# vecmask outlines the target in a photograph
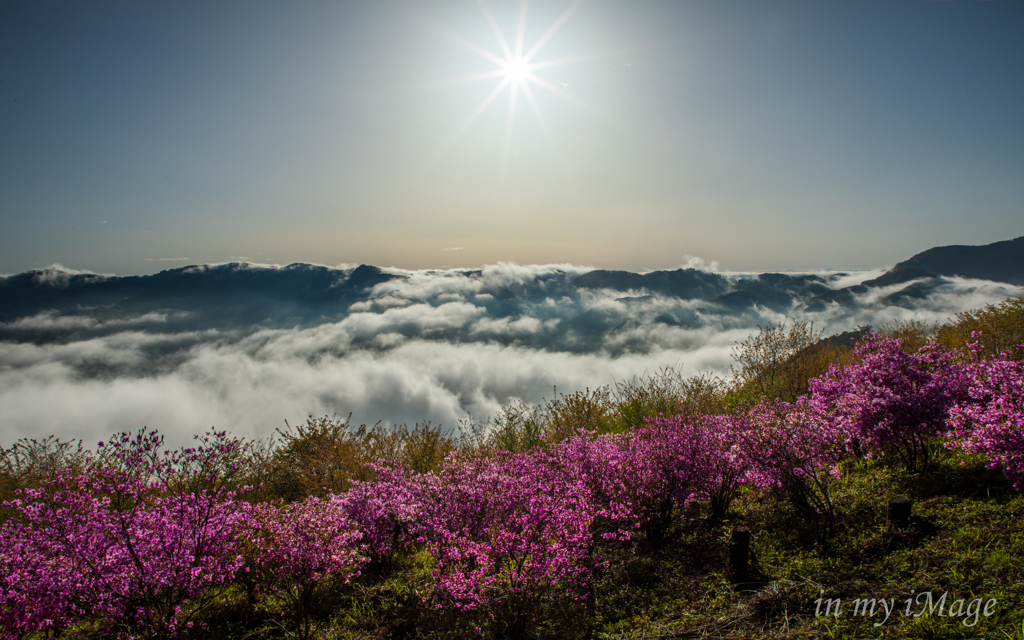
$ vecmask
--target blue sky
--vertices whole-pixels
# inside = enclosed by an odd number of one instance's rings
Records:
[[[937,244],[982,244],[1024,235],[1024,4],[1007,1],[910,1],[531,2],[524,11],[520,2],[17,2],[0,3],[0,272],[13,273],[55,263],[102,272],[145,273],[187,264],[243,259],[260,262],[364,263],[413,269],[497,263],[569,263],[636,270],[674,268],[696,255],[733,270],[880,268]],[[484,104],[507,75],[498,31],[514,56],[520,31],[524,54],[548,33],[533,58],[532,78],[519,81],[513,109],[508,86]]]

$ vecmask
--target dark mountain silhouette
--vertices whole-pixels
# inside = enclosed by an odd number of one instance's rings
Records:
[[[729,310],[738,311],[756,305],[784,312],[801,300],[806,311],[821,311],[829,304],[849,305],[871,289],[903,284],[908,285],[883,298],[890,304],[899,305],[926,298],[932,290],[946,282],[946,278],[955,276],[988,280],[1024,286],[1024,237],[983,246],[958,246],[936,247],[897,264],[881,276],[852,286],[839,289],[829,287],[826,278],[813,275],[792,275],[768,273],[752,278],[730,278],[722,275],[687,269],[640,274],[621,271],[595,270],[579,277],[573,282],[577,287],[609,289],[620,291],[645,291],[687,299],[703,299]]]
[[[709,299],[730,291],[731,287],[730,280],[722,275],[691,269],[680,269],[673,271],[657,271],[643,274],[621,271],[596,270],[577,277],[573,282],[576,287],[597,289],[602,288],[612,289],[620,291],[643,290],[684,299]]]
[[[243,262],[208,266],[192,266],[169,270],[146,276],[113,277],[88,274],[70,274],[51,269],[34,271],[0,279],[0,323],[46,311],[54,311],[61,314],[88,312],[91,317],[121,317],[170,310],[205,316],[206,320],[229,324],[280,323],[294,325],[312,319],[344,313],[350,304],[362,298],[375,285],[401,276],[385,274],[379,268],[365,265],[349,270],[306,264],[294,264],[279,268],[257,267]]]
[[[1024,236],[1013,239],[980,246],[953,245],[933,248],[918,254],[903,262],[897,264],[889,273],[916,270],[942,276],[958,276],[968,278],[984,279],[1024,286]]]
[[[699,326],[702,316],[743,314],[760,308],[790,315],[864,304],[864,294],[879,288],[889,288],[880,303],[911,308],[958,276],[1024,285],[1024,237],[979,247],[963,246],[938,247],[913,256],[880,276],[849,287],[837,288],[835,283],[846,274],[806,275],[766,273],[755,276],[730,276],[687,268],[643,273],[597,269],[577,276],[557,269],[532,278],[490,281],[473,304],[493,320],[540,316],[560,319],[540,333],[518,334],[509,330],[462,336],[464,340],[488,339],[540,347],[557,343],[563,349],[585,351],[602,343],[604,335],[633,332],[642,343],[644,323],[674,326]],[[366,264],[349,270],[300,263],[279,267],[232,263],[177,268],[145,276],[116,277],[45,269],[0,278],[0,339],[43,341],[80,338],[122,330],[127,323],[144,330],[151,325],[163,332],[308,327],[345,318],[354,304],[368,299],[377,285],[405,277]],[[592,308],[582,303],[584,290],[621,291],[620,306]],[[389,331],[409,337],[419,336],[420,326],[412,319],[407,326],[392,327]],[[670,311],[658,307],[656,299],[670,298],[693,302]],[[436,307],[451,299],[429,295],[421,300]],[[466,270],[458,275],[473,280],[485,277],[481,271]],[[556,301],[563,310],[553,316],[542,310]],[[430,335],[448,335],[436,327]],[[372,332],[357,340],[375,340]]]
[[[898,306],[927,297],[933,289],[947,283],[949,277],[959,277],[988,280],[1015,285],[1024,285],[1024,237],[980,246],[955,245],[932,248],[897,264],[880,276],[846,288],[823,292],[807,302],[806,309],[810,311],[821,311],[828,303],[851,304],[856,296],[866,293],[871,289],[903,284],[907,285],[882,299],[886,302]]]
[[[756,305],[783,312],[791,308],[796,300],[834,292],[828,285],[825,277],[814,275],[790,275],[775,273],[767,273],[752,277],[732,277],[690,269],[680,269],[673,271],[658,271],[642,274],[620,271],[595,270],[576,278],[572,283],[577,287],[584,288],[656,293],[688,300],[697,299],[709,302],[725,311],[739,311]]]

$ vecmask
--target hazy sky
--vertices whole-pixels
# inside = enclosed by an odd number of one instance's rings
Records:
[[[74,2],[5,0],[0,6],[0,273],[14,273],[54,263],[102,272],[145,273],[186,264],[242,259],[260,262],[366,263],[412,269],[497,263],[569,263],[638,270],[676,267],[695,255],[736,270],[884,267],[934,245],[987,243],[1024,234],[1024,3],[1013,1],[585,1],[515,2],[186,2]],[[506,56],[496,30],[502,33],[512,57],[535,50],[524,81],[522,64],[500,65]]]

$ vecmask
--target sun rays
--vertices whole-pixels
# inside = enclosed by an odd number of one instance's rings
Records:
[[[497,50],[490,49],[436,24],[431,27],[453,43],[493,64],[494,69],[449,79],[446,84],[457,84],[483,82],[495,82],[493,87],[459,125],[436,153],[434,159],[438,159],[507,91],[507,109],[502,146],[503,174],[507,167],[513,144],[516,119],[519,103],[525,101],[556,155],[560,156],[550,127],[542,112],[534,90],[538,87],[591,112],[597,111],[570,93],[565,84],[550,82],[536,73],[541,70],[584,61],[598,56],[590,54],[548,59],[538,58],[544,47],[579,7],[584,0],[574,0],[538,39],[527,48],[526,34],[527,30],[528,2],[522,3],[512,37],[508,38],[499,21],[484,0],[479,0],[479,6],[498,46]]]

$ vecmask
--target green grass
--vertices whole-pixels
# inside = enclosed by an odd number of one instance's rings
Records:
[[[610,593],[598,602],[597,638],[1024,638],[1024,576],[1019,559],[1024,556],[1024,499],[998,475],[984,469],[978,460],[949,455],[930,470],[911,476],[894,472],[877,462],[857,463],[848,467],[836,495],[840,516],[834,535],[823,544],[816,543],[811,528],[798,521],[784,503],[749,492],[737,502],[722,530],[685,532],[671,547],[645,556],[645,582],[637,584],[625,562],[601,579]],[[727,528],[741,522],[755,531],[752,545],[763,580],[744,589],[734,588],[723,575],[727,554]],[[900,532],[887,529],[885,509],[889,497],[909,494],[915,501],[910,528]],[[963,625],[974,618],[948,616],[950,606],[963,597],[963,612],[973,599],[995,600],[989,618],[979,613],[976,625]],[[860,599],[895,598],[894,609],[886,623],[880,608],[874,617],[853,614],[854,601]],[[905,616],[907,598],[931,591],[935,600],[947,593],[944,615],[921,615],[925,602],[911,603],[911,616]],[[822,596],[842,601],[840,616],[815,616],[816,600]]]
[[[835,495],[839,513],[834,534],[822,543],[812,527],[801,521],[785,501],[748,489],[734,504],[724,522],[715,524],[693,512],[679,522],[666,543],[654,549],[643,542],[603,543],[598,552],[610,565],[598,574],[594,584],[596,597],[584,607],[553,601],[542,610],[530,637],[619,639],[688,638],[920,638],[935,639],[974,638],[1024,640],[1024,499],[997,473],[986,470],[978,459],[948,452],[927,471],[909,476],[878,461],[848,462]],[[320,638],[466,638],[499,637],[486,613],[467,614],[436,607],[429,594],[429,556],[424,553],[402,560],[388,576],[369,576],[327,592],[316,613]],[[269,600],[253,614],[240,590],[226,593],[205,616],[210,637],[247,639],[291,637],[290,627]],[[945,614],[957,599],[996,601],[989,617],[979,614],[975,626],[963,625],[964,616],[905,615],[907,598],[930,590],[935,600],[947,592]],[[752,529],[753,566],[760,572],[759,582],[738,586],[731,584],[727,569],[730,531],[740,524]],[[911,523],[907,530],[889,530],[885,517],[888,498],[905,494],[914,500]],[[887,622],[880,608],[874,616],[853,615],[854,601],[861,598],[896,600]],[[814,616],[817,598],[841,599],[840,616]],[[912,603],[911,614],[920,613],[923,604]]]

